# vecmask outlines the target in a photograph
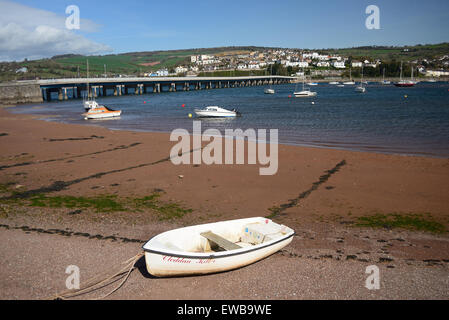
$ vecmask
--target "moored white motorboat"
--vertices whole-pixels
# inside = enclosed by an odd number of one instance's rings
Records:
[[[291,242],[295,231],[286,226],[278,224],[269,219],[260,217],[242,219],[219,222],[186,227],[165,232],[154,237],[143,245],[147,270],[151,275],[159,277],[170,276],[181,276],[222,272],[245,266],[262,259],[280,250]]]
[[[340,83],[336,81],[333,81],[331,82],[328,83],[332,85],[336,85],[340,84]]]
[[[312,97],[317,95],[317,92],[313,92],[309,90],[302,90],[304,91],[295,92],[293,93],[295,97]]]
[[[240,115],[240,114],[237,110],[233,109],[234,110],[229,110],[216,106],[208,106],[204,109],[194,109],[195,114],[199,117],[235,117]]]
[[[264,91],[265,94],[274,94],[275,92],[275,90],[271,88],[266,88]]]
[[[95,101],[88,101],[91,102],[91,106],[89,110],[85,113],[83,114],[85,120],[92,119],[102,119],[106,118],[119,117],[121,114],[121,110],[113,110],[105,106],[101,105],[100,105]]]
[[[315,82],[310,82],[308,83],[307,84],[307,85],[312,86],[316,86],[319,84]]]

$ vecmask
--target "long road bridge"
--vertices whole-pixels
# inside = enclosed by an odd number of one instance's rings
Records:
[[[42,93],[42,100],[50,101],[51,99],[66,100],[73,98],[81,98],[87,96],[87,83],[89,83],[89,95],[93,97],[114,95],[112,96],[119,96],[129,94],[135,94],[139,95],[149,93],[169,92],[226,88],[231,88],[289,83],[296,78],[283,76],[249,76],[245,77],[161,77],[117,78],[88,78],[37,80],[32,83],[39,85]]]

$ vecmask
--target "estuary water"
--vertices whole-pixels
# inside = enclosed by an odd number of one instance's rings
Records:
[[[355,86],[340,87],[322,83],[310,89],[319,93],[314,98],[296,98],[292,95],[295,89],[302,90],[302,84],[290,84],[273,86],[277,93],[271,95],[264,94],[265,86],[222,89],[152,93],[137,95],[99,97],[96,101],[113,109],[122,109],[122,115],[119,119],[103,120],[84,120],[82,100],[78,99],[59,102],[47,102],[36,105],[25,105],[15,108],[14,112],[42,115],[41,119],[68,123],[101,126],[116,130],[170,132],[175,129],[185,129],[192,133],[192,121],[197,119],[192,109],[212,105],[216,105],[229,109],[237,108],[243,116],[233,119],[201,119],[202,130],[213,128],[220,130],[224,134],[224,129],[278,129],[279,142],[285,144],[387,153],[430,156],[435,157],[449,157],[449,86],[448,82],[428,83],[422,82],[411,88],[397,88],[392,85],[370,84],[366,85],[367,90],[364,94],[355,92]],[[189,118],[189,112],[194,118]]]

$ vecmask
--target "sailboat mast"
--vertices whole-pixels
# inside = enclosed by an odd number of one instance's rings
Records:
[[[361,81],[361,85],[363,88],[363,66],[362,64],[362,70]]]
[[[270,78],[271,80],[270,85],[270,89],[272,89],[272,77],[271,79],[272,75],[272,64],[270,64]]]
[[[90,92],[89,85],[89,63],[87,58],[87,99],[91,98],[90,97],[89,90]]]

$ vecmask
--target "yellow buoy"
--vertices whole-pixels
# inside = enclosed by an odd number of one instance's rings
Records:
[[[189,118],[192,118],[192,114],[190,113],[188,114]]]
[[[403,96],[406,98],[409,96],[405,95]]]

